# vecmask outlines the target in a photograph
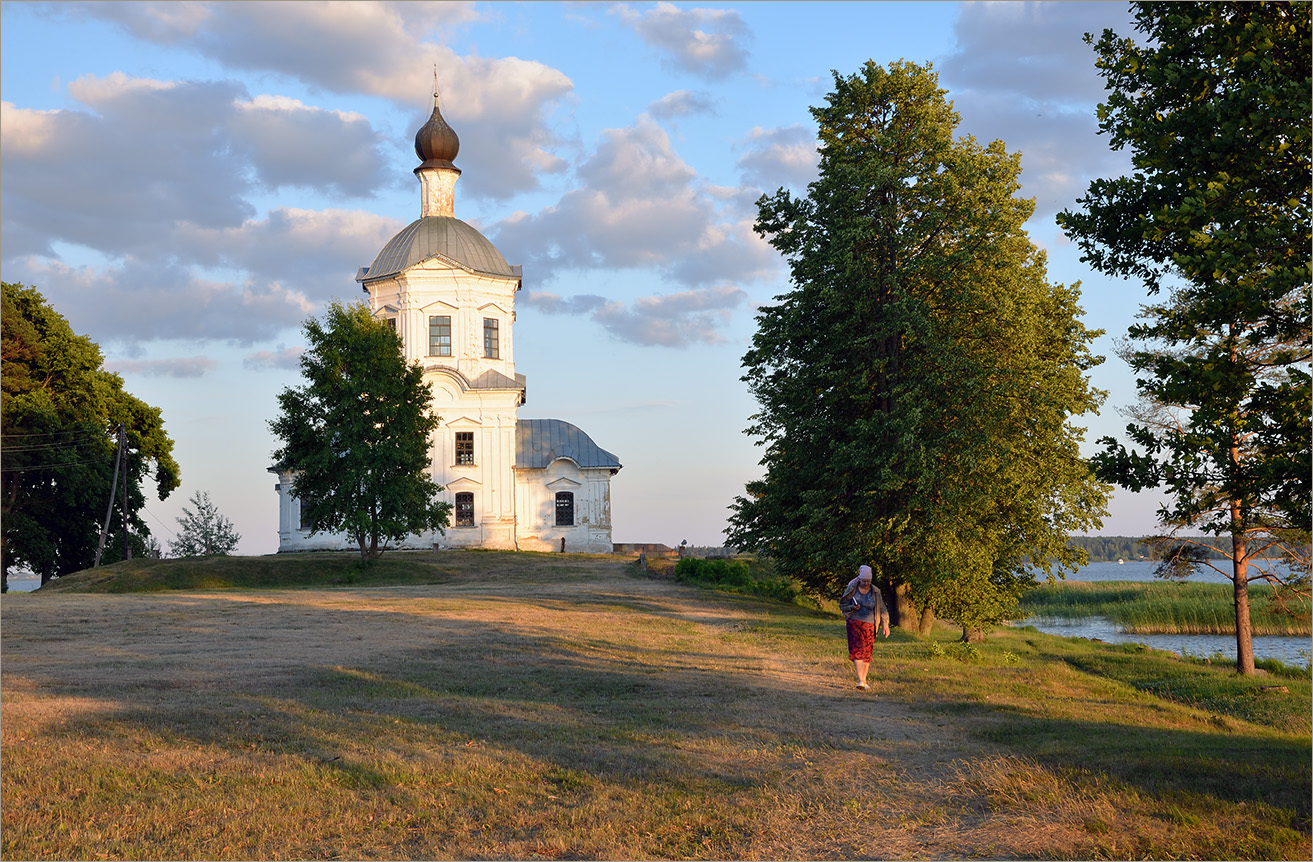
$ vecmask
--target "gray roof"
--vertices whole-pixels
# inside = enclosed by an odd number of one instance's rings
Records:
[[[428,216],[411,223],[388,242],[369,267],[356,276],[358,281],[370,282],[397,274],[427,259],[440,255],[472,271],[504,277],[519,277],[519,273],[509,265],[493,244],[474,228],[461,220],[448,216]]]
[[[491,369],[482,374],[470,383],[470,389],[508,389],[523,390],[527,387],[525,375],[517,374],[514,380],[495,370]]]
[[[559,458],[568,458],[576,462],[580,468],[608,468],[616,471],[622,467],[616,456],[597,446],[588,435],[572,424],[557,419],[522,419],[517,421],[516,429],[517,447],[516,466],[520,468],[545,468]]]

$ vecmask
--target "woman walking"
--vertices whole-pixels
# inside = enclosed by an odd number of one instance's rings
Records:
[[[864,564],[859,569],[858,577],[850,582],[838,605],[846,618],[849,655],[854,665],[858,681],[857,689],[868,690],[867,676],[872,656],[877,618],[882,628],[884,638],[890,636],[889,615],[878,588],[872,584],[872,569]]]

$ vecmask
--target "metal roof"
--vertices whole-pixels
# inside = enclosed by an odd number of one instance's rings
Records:
[[[559,458],[568,458],[576,462],[580,468],[607,468],[618,470],[622,466],[616,456],[597,446],[588,435],[572,424],[557,419],[520,419],[516,426],[517,449],[516,468],[545,468]]]
[[[493,244],[474,228],[461,220],[450,216],[427,216],[412,222],[389,241],[368,268],[357,275],[357,281],[370,282],[397,274],[425,260],[439,255],[471,271],[505,277],[520,277],[515,268],[511,267]]]
[[[470,389],[511,389],[522,390],[526,389],[523,375],[517,375],[515,380],[497,371],[490,369],[470,383]]]

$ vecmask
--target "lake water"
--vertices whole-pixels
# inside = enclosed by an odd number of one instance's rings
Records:
[[[8,590],[16,592],[28,592],[36,590],[40,585],[40,578],[34,574],[25,573],[21,574],[11,574],[8,579]]]
[[[1219,655],[1232,662],[1236,659],[1236,643],[1234,635],[1125,634],[1107,619],[1099,617],[1080,620],[1069,620],[1035,617],[1018,624],[1032,626],[1041,632],[1063,636],[1096,639],[1111,643],[1140,643],[1149,647],[1197,657],[1211,657]],[[1105,582],[1110,581],[1153,581],[1156,563],[1147,561],[1128,561],[1123,564],[1112,562],[1091,563],[1067,577],[1067,581]],[[1252,639],[1255,658],[1271,658],[1293,666],[1308,666],[1313,648],[1313,637],[1257,636]],[[1189,580],[1212,583],[1231,583],[1224,575],[1200,566]]]

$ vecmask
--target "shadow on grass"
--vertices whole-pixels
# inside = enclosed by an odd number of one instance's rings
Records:
[[[1307,832],[1310,826],[1310,800],[1313,796],[1313,783],[1310,779],[1310,741],[1236,731],[1211,733],[1134,726],[1102,722],[1040,718],[1003,707],[992,717],[982,720],[981,736],[994,743],[1028,753],[1036,760],[1060,772],[1076,772],[1111,778],[1150,796],[1208,797],[1240,804],[1260,804],[1292,813],[1290,828]]]
[[[261,642],[232,622],[219,626],[228,607],[256,610],[260,603],[235,597],[184,596],[190,626],[224,651],[198,662],[170,664],[168,627],[121,637],[133,650],[114,659],[133,672],[80,685],[30,677],[43,692],[103,700],[106,709],[80,712],[49,733],[116,745],[130,730],[234,753],[290,756],[333,778],[344,788],[366,790],[396,786],[399,760],[410,758],[457,776],[477,764],[489,783],[512,773],[568,792],[643,782],[661,799],[680,800],[735,796],[735,818],[750,818],[753,806],[815,760],[837,754],[893,763],[922,744],[863,734],[849,719],[870,720],[860,707],[792,687],[782,678],[745,673],[757,647],[733,640],[737,616],[670,603],[604,589],[576,602],[547,598],[536,603],[545,610],[603,609],[611,627],[558,636],[538,632],[532,622],[432,618],[426,625],[412,611],[296,605]],[[1120,784],[1153,796],[1178,796],[1200,811],[1212,801],[1263,805],[1288,812],[1289,828],[1307,833],[1310,795],[1308,741],[1249,734],[1220,724],[1217,734],[1084,721],[1047,719],[950,697],[932,706],[961,714],[964,724],[991,742],[1081,781]],[[755,603],[742,614],[752,631],[805,638],[832,634],[837,655],[842,631],[834,620],[797,607],[765,612]],[[301,636],[316,641],[309,658],[299,661],[262,651]],[[342,632],[359,629],[382,634],[382,645],[356,650]],[[615,612],[633,613],[634,623],[614,617]],[[706,599],[711,608],[737,599]]]

